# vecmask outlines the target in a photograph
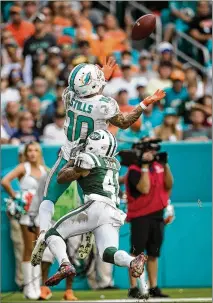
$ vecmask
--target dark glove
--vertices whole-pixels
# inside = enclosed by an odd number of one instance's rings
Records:
[[[31,216],[29,216],[30,218],[30,225],[28,227],[28,231],[33,232],[31,233],[36,233],[36,232],[35,217]]]
[[[163,165],[167,164],[168,160],[168,156],[167,152],[162,152],[157,154],[156,153],[155,159],[156,161]]]

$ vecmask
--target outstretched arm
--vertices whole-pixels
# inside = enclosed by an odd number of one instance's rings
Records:
[[[141,102],[139,106],[138,106],[134,109],[128,114],[124,116],[121,112],[115,116],[110,119],[109,122],[113,125],[118,127],[122,129],[126,129],[130,126],[135,122],[136,122],[139,117],[140,117],[142,113],[149,105],[158,101],[165,97],[166,93],[162,90],[157,90],[153,95],[146,98]]]
[[[59,172],[57,179],[58,184],[69,183],[73,181],[77,180],[81,177],[84,177],[88,175],[90,171],[88,170],[82,169],[75,166],[73,166],[74,161],[72,160],[70,160]]]

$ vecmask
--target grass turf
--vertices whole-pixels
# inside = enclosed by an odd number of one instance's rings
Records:
[[[90,291],[75,291],[75,295],[77,296],[79,300],[98,300],[103,299],[107,300],[114,299],[126,299],[127,297],[127,290],[102,290],[94,291],[88,290]],[[201,297],[203,298],[212,297],[212,292],[211,288],[202,288],[190,289],[186,288],[188,289],[163,289],[163,292],[167,294],[172,298],[196,298]],[[11,293],[2,293],[1,296],[1,302],[30,302],[30,300],[27,300],[23,298],[23,294],[17,292],[13,294]],[[49,301],[61,301],[63,297],[64,292],[62,291],[54,291],[52,297]]]

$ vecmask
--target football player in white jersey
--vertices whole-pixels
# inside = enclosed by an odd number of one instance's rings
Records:
[[[126,214],[116,207],[119,205],[119,184],[118,180],[119,176],[120,164],[115,157],[117,144],[115,137],[108,130],[98,130],[90,134],[86,142],[85,151],[81,152],[75,159],[74,164],[70,160],[59,173],[58,178],[58,183],[69,182],[77,180],[81,187],[84,194],[84,205],[68,213],[57,221],[55,225],[47,231],[45,238],[46,243],[51,251],[56,257],[59,263],[60,267],[56,274],[46,281],[44,285],[51,286],[56,285],[63,279],[68,276],[74,276],[76,272],[74,267],[70,262],[66,250],[65,240],[76,235],[83,234],[92,231],[94,235],[100,257],[105,262],[120,266],[127,267],[131,269],[132,276],[138,278],[143,273],[144,267],[147,257],[142,253],[136,257],[131,256],[123,250],[118,250],[119,234],[119,228],[125,222]]]
[[[67,140],[64,146],[62,146],[61,151],[57,160],[50,172],[46,182],[44,193],[44,198],[39,209],[40,229],[41,231],[33,252],[31,260],[33,265],[39,264],[41,260],[42,254],[45,248],[45,243],[44,241],[45,233],[51,225],[51,219],[54,213],[54,205],[63,192],[68,188],[69,184],[58,184],[57,179],[58,173],[70,158],[71,153],[79,144],[81,139],[85,140],[92,132],[98,129],[107,129],[109,122],[119,128],[126,129],[136,121],[149,104],[155,103],[165,97],[165,92],[161,90],[157,90],[154,95],[146,98],[136,107],[129,114],[124,116],[120,111],[116,101],[112,98],[103,96],[102,92],[106,84],[106,80],[110,78],[116,66],[114,59],[110,58],[106,64],[105,62],[102,69],[95,65],[91,64],[80,64],[75,67],[70,74],[68,81],[68,87],[63,94],[63,98],[66,110],[65,133],[66,131]]]

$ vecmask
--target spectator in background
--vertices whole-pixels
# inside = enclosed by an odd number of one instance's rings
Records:
[[[141,101],[142,100],[146,98],[147,96],[146,91],[146,87],[148,83],[148,82],[146,78],[140,77],[142,78],[136,79],[137,84],[136,85],[136,89],[138,93],[138,97],[133,99],[129,99],[129,105],[130,105],[134,106],[139,104]]]
[[[171,62],[173,66],[174,67],[178,68],[182,68],[182,64],[174,57],[173,48],[172,44],[168,42],[161,42],[158,47],[159,59],[158,57],[159,62]]]
[[[110,38],[117,42],[116,43],[114,47],[114,51],[121,51],[125,50],[125,41],[127,38],[127,36],[125,32],[120,28],[119,29],[118,23],[114,15],[107,13],[104,17],[104,23],[106,27],[107,31],[107,38]]]
[[[158,77],[156,72],[152,70],[151,59],[151,54],[146,50],[142,50],[139,57],[139,70],[137,74],[137,77],[143,77],[147,78],[147,80]]]
[[[132,64],[131,68],[132,74],[133,75],[138,73],[138,68],[137,66],[133,64],[133,60],[131,51],[129,50],[125,50],[121,52],[121,63],[126,62],[131,62]]]
[[[19,102],[20,100],[20,95],[18,89],[16,88],[9,87],[8,77],[4,76],[5,77],[1,77],[1,109],[3,114],[5,109],[6,105],[9,101]]]
[[[4,45],[8,44],[12,42],[15,42],[15,39],[13,38],[13,34],[8,30],[5,28],[2,29],[1,40],[2,44]],[[3,63],[5,63],[4,60]]]
[[[90,21],[93,25],[94,27],[98,24],[103,23],[103,14],[100,10],[93,7],[93,1],[81,1],[80,3],[82,7],[84,13],[85,9],[87,12],[87,14]]]
[[[212,139],[211,129],[203,126],[205,121],[205,114],[203,111],[203,110],[197,108],[193,109],[193,107],[190,114],[191,125],[189,129],[184,131],[183,134],[183,140],[190,141],[204,141],[204,142]]]
[[[54,117],[56,112],[58,112],[62,113],[66,110],[64,108],[64,104],[62,98],[62,97],[65,87],[65,82],[63,81],[58,81],[56,85],[56,101],[50,104],[47,108],[43,117],[44,123],[45,126],[50,123],[53,123],[53,117]]]
[[[30,66],[30,62],[32,62],[32,76],[33,78],[38,75],[37,65],[39,64],[40,67],[41,62],[41,58],[39,58],[39,53],[40,55],[41,51],[45,54],[47,54],[48,49],[51,47],[56,45],[56,41],[54,36],[50,33],[46,33],[45,26],[45,17],[43,14],[39,13],[34,17],[33,22],[33,23],[35,27],[35,31],[34,35],[33,35],[26,40],[24,44],[23,55],[25,59],[25,64],[26,64]],[[46,59],[44,55],[43,62],[44,63]],[[26,62],[26,57],[30,58]],[[30,71],[27,72],[30,74]]]
[[[86,57],[88,63],[95,64],[97,62],[97,58],[93,55],[92,56],[92,52],[89,41],[83,40],[78,43],[78,45],[79,53],[84,56]]]
[[[38,4],[40,4],[36,1],[25,1],[24,0],[23,5],[24,16],[26,20],[30,21],[30,20],[36,13],[38,9]]]
[[[40,99],[42,112],[46,112],[45,111],[48,105],[55,101],[56,98],[54,94],[49,91],[48,90],[48,84],[46,79],[42,77],[37,77],[34,79],[33,86],[33,91],[32,89],[33,95],[34,95]]]
[[[174,29],[176,28],[179,30],[184,32],[188,30],[190,22],[195,14],[196,5],[196,1],[169,1],[169,7],[168,11],[167,9],[162,11],[162,18],[163,24],[167,18],[168,23],[165,29],[164,36],[164,40],[167,41],[171,41],[172,37],[174,33]]]
[[[38,132],[34,130],[34,123],[33,118],[31,113],[26,111],[27,112],[21,112],[19,116],[18,123],[18,129],[11,137],[11,143],[15,145],[26,144],[32,141],[40,142]]]
[[[54,116],[54,123],[50,124],[49,124],[44,128],[43,135],[42,140],[43,138],[43,143],[48,144],[62,145],[64,144],[66,140],[66,136],[64,132],[65,113],[60,113],[56,112]]]
[[[70,59],[73,52],[72,47],[71,45],[67,43],[64,43],[60,45],[61,53],[62,62],[64,63],[64,67],[65,69],[70,62]]]
[[[28,103],[31,92],[30,87],[26,85],[23,82],[20,86],[19,84],[20,101],[20,109],[22,110],[26,110],[27,108]]]
[[[158,77],[150,79],[149,83],[148,83],[146,91],[147,95],[151,95],[158,89],[163,89],[168,88],[172,86],[172,81],[171,83],[170,77],[172,70],[172,64],[169,62],[161,62],[158,69]]]
[[[43,118],[41,114],[41,105],[40,101],[37,97],[33,96],[28,102],[27,104],[27,108],[28,110],[31,114],[33,118],[34,122],[34,130],[41,136],[43,132]]]
[[[162,124],[163,120],[163,111],[159,108],[160,107],[156,105],[152,105],[148,107],[141,117],[143,125],[148,129],[152,129]]]
[[[92,55],[97,56],[100,62],[103,58],[105,55],[106,57],[110,55],[115,49],[115,47],[117,43],[115,39],[107,34],[107,29],[105,24],[98,24],[95,29],[96,29],[96,34],[98,35],[94,38],[90,38],[89,40],[91,48],[91,51]]]
[[[2,62],[2,66],[1,75],[3,75],[8,76],[10,73],[12,69],[21,69],[22,65],[22,49],[17,46],[16,42],[11,39],[11,41],[4,44],[2,49],[1,50]]]
[[[188,97],[188,92],[185,86],[184,85],[185,75],[183,74],[185,73],[180,70],[176,70],[172,72],[170,77],[172,81],[172,87],[165,89],[166,94],[165,99],[165,107],[170,107],[177,108],[182,103],[186,101]]]
[[[23,77],[21,69],[20,68],[18,69],[12,69],[9,74],[8,79],[9,83],[9,87],[14,89],[18,88],[18,86],[22,84]]]
[[[47,57],[48,57],[46,65],[42,65],[40,69],[40,76],[44,77],[48,82],[48,86],[54,88],[55,85],[59,76],[59,75],[64,67],[64,65],[62,62],[60,51],[60,48],[53,46],[48,49]]]
[[[10,8],[10,13],[11,21],[7,26],[6,24],[6,29],[12,33],[13,37],[17,43],[20,47],[23,47],[24,43],[24,41],[34,33],[34,25],[30,22],[23,20],[21,16],[22,8],[16,5],[15,5]]]
[[[179,126],[178,125],[178,120],[177,111],[173,108],[166,108],[164,112],[164,117],[163,124],[155,128],[154,131],[156,138],[158,138],[164,141],[170,141],[174,142],[179,141],[182,139],[182,133]]]
[[[49,3],[48,1],[48,6],[51,10],[54,17],[58,15],[60,8],[61,1],[50,1]]]
[[[196,97],[197,98],[199,98],[203,96],[204,94],[204,84],[201,78],[198,74],[197,70],[193,67],[188,65],[189,66],[185,66],[185,80],[186,86],[195,85],[197,86]]]
[[[53,24],[62,27],[69,27],[73,25],[72,20],[70,17],[71,13],[71,7],[69,2],[63,1],[59,1],[59,6],[56,12],[55,12],[56,14],[53,19]]]
[[[92,32],[92,25],[90,21],[85,16],[80,13],[80,11],[75,10],[71,10],[71,19],[73,23],[73,25],[72,25],[76,31],[80,32],[84,38],[87,38],[91,36]]]
[[[41,13],[45,16],[44,25],[46,32],[47,33],[52,33],[53,31],[53,13],[50,7],[46,6],[45,6],[41,9]]]
[[[65,82],[63,83],[67,82],[67,80],[69,76],[70,73],[74,67],[73,62],[73,58],[72,56],[66,59],[70,59],[69,60],[68,64],[65,64],[65,66],[63,70],[61,72],[59,76],[59,79],[57,80],[61,81]]]
[[[210,95],[206,95],[201,98],[197,99],[192,97],[186,102],[184,107],[179,109],[179,114],[180,114],[184,117],[184,121],[186,124],[190,124],[190,118],[191,110],[194,109],[202,110],[205,115],[205,120],[203,124],[203,126],[210,127],[208,126],[212,126],[212,98]],[[193,89],[193,87],[190,88]]]
[[[125,130],[119,129],[117,133],[116,134],[116,138],[118,141],[118,151],[122,150],[123,149],[131,149],[132,143],[136,143],[137,142],[141,139],[145,137],[152,137],[154,134],[152,130],[147,128],[142,123],[141,119],[139,119],[134,123],[129,127],[129,128]]]
[[[104,94],[111,96],[115,96],[119,91],[123,89],[127,91],[130,99],[134,99],[137,98],[136,81],[136,80],[132,78],[131,63],[132,62],[123,62],[121,66],[122,76],[121,78],[113,78],[104,89]]]
[[[197,4],[197,11],[195,15],[190,24],[189,34],[196,40],[200,43],[203,44],[208,47],[208,48],[211,53],[212,49],[212,16],[210,8],[210,3],[207,1],[199,1]]]
[[[4,129],[9,137],[10,138],[13,134],[17,132],[18,123],[18,119],[19,107],[20,109],[19,103],[12,101],[11,103],[11,101],[7,103],[5,110],[5,115],[2,120],[2,125],[4,128]]]
[[[208,95],[204,95],[202,99],[201,97],[195,105],[195,108],[201,109],[206,115],[206,119],[204,123],[204,126],[212,126],[212,96]]]
[[[182,122],[181,120],[182,124],[184,121],[183,127],[185,128],[186,125],[190,123],[189,115],[190,113],[191,108],[194,106],[197,100],[196,94],[197,90],[197,85],[195,84],[193,85],[189,85],[187,89],[188,91],[188,96],[186,101],[185,102],[181,102],[178,108],[178,113],[180,117],[181,115]]]

